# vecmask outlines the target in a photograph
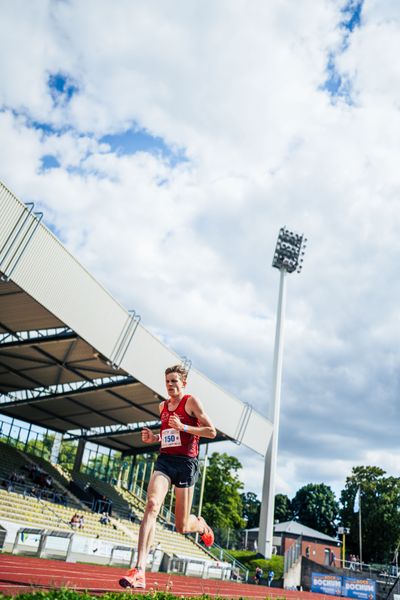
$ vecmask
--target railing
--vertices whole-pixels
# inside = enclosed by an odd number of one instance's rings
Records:
[[[212,547],[208,551],[214,558],[222,562],[226,562],[232,565],[232,574],[237,573],[236,580],[241,581],[247,582],[249,577],[249,571],[247,567],[239,561],[232,555],[226,550],[217,544],[215,542]]]
[[[174,526],[175,522],[175,517],[173,512],[172,512],[164,506],[162,506],[159,515],[162,519],[172,526]],[[137,486],[133,486],[129,493],[131,493],[138,498],[141,502],[146,503],[147,494],[145,490],[136,485]]]
[[[70,528],[70,522],[69,522],[63,518],[54,510],[53,510],[51,506],[44,503],[41,499],[42,498],[37,498],[38,501],[42,509],[43,514],[47,511],[51,513],[57,520],[57,524],[60,525],[61,523]]]
[[[398,575],[398,566],[391,564],[392,565],[372,563],[371,564],[362,562],[355,560],[348,560],[336,559],[331,566],[349,571],[349,576],[352,573],[362,573],[371,577],[374,575],[394,581]]]
[[[300,535],[296,540],[294,544],[285,552],[284,559],[284,574],[286,574],[294,564],[298,561],[302,554],[302,538]]]

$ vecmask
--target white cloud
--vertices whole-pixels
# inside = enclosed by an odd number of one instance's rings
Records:
[[[36,200],[69,249],[128,307],[140,312],[144,324],[221,385],[266,414],[269,406],[278,273],[270,267],[277,233],[283,223],[305,233],[310,240],[302,276],[289,276],[278,488],[291,495],[302,485],[318,478],[340,489],[352,466],[397,452],[399,328],[397,311],[400,213],[398,209],[400,181],[397,165],[400,135],[398,100],[399,75],[396,60],[400,26],[397,3],[369,1],[363,3],[361,26],[351,33],[343,50],[342,1],[274,2],[234,0],[217,2],[135,1],[42,2],[15,1],[1,7],[6,31],[1,55],[0,178],[24,200]],[[122,156],[100,140],[105,135],[128,130],[135,125],[185,151],[188,160],[174,165],[160,155],[143,152]],[[323,86],[328,77],[327,63],[332,54],[337,74],[350,79],[352,104],[330,96]],[[48,84],[51,73],[68,75],[79,89],[68,102],[54,104]],[[260,492],[260,459],[233,447],[246,461],[245,480]],[[61,166],[45,171],[41,161],[45,155],[55,156]],[[50,124],[54,130],[35,130],[32,121]],[[397,475],[395,461],[386,462],[388,470]]]

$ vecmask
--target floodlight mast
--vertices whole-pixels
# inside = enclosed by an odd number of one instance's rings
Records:
[[[258,543],[258,551],[269,559],[273,552],[274,499],[275,493],[275,480],[278,444],[282,372],[284,320],[286,300],[286,273],[301,272],[306,240],[303,235],[297,234],[282,226],[279,233],[274,255],[272,266],[280,270],[280,279],[277,314],[273,368],[272,420],[273,426],[272,434],[268,445],[265,458],[264,477],[260,515]]]

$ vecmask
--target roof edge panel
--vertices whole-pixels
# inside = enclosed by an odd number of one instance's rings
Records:
[[[12,280],[34,299],[103,355],[112,361],[117,356],[121,367],[161,397],[165,395],[164,372],[166,367],[182,361],[179,356],[159,341],[138,322],[68,251],[54,235],[40,221],[33,223],[34,213],[22,203],[0,182],[0,269],[7,274],[12,273]],[[193,368],[188,379],[188,392],[198,396],[218,429],[230,438],[235,439],[264,456],[272,431],[272,425],[270,421],[224,390]],[[5,255],[17,257],[12,264]]]

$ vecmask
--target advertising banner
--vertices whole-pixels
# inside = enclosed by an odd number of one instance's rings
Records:
[[[331,595],[340,596],[342,589],[342,577],[334,575],[313,572],[311,575],[311,591]]]
[[[374,580],[368,579],[343,577],[342,591],[342,595],[346,597],[359,599],[360,600],[376,600],[376,583]]]

